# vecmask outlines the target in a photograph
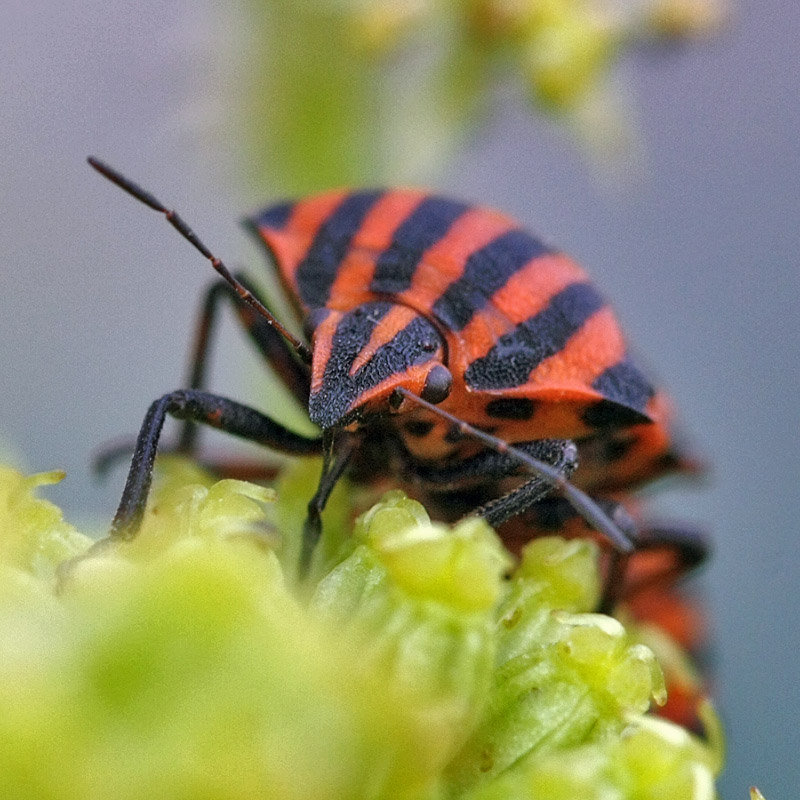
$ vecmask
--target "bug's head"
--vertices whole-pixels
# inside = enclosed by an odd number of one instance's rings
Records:
[[[444,365],[445,345],[442,337],[432,323],[409,307],[384,301],[364,303],[348,311],[318,309],[310,315],[309,322],[313,332],[312,382],[309,403],[310,419],[324,429],[350,424],[365,414],[389,412],[396,388],[402,387],[437,404],[449,395],[452,377]]]

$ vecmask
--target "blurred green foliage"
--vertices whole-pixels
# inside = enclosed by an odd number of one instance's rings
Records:
[[[312,579],[301,584],[293,578],[303,508],[290,498],[308,495],[317,475],[307,462],[285,474],[276,491],[238,481],[213,482],[191,464],[171,459],[161,477],[138,538],[86,551],[90,541],[63,521],[57,507],[34,496],[36,486],[58,479],[56,474],[27,478],[2,467],[0,476],[0,796],[13,800],[250,800],[257,797],[273,800],[465,800],[583,798],[587,800],[712,800],[721,757],[714,717],[708,716],[710,744],[648,713],[651,697],[663,702],[664,682],[652,651],[635,641],[617,620],[590,612],[598,600],[597,551],[593,542],[541,539],[529,545],[516,568],[490,528],[473,518],[451,528],[431,522],[421,505],[394,491],[343,531],[352,495],[346,489],[333,499]]]
[[[247,84],[243,95],[242,118],[248,142],[247,182],[283,193],[302,194],[334,186],[410,182],[434,168],[454,145],[470,133],[489,108],[495,88],[501,85],[517,86],[519,96],[528,98],[532,109],[556,117],[601,148],[614,145],[599,138],[615,136],[622,128],[608,122],[617,112],[608,79],[616,62],[634,47],[713,31],[723,17],[721,0],[369,0],[249,0],[245,21],[249,39]]]

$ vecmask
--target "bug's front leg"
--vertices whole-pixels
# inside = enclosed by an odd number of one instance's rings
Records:
[[[301,579],[306,577],[310,568],[313,553],[322,533],[322,525],[321,514],[336,484],[344,472],[357,445],[356,439],[346,433],[336,438],[333,431],[329,430],[323,434],[323,467],[317,490],[307,506],[307,516],[304,523],[300,558],[298,573]]]
[[[235,311],[237,320],[267,364],[274,369],[278,377],[302,406],[307,406],[310,387],[310,373],[307,365],[301,362],[294,351],[279,332],[242,300],[230,285],[224,281],[215,281],[207,290],[202,303],[194,338],[187,388],[204,389],[211,337],[222,302],[228,301]],[[182,426],[177,447],[178,453],[193,454],[196,442],[197,426],[190,420],[186,420]],[[234,277],[265,305],[268,305],[243,274],[237,272]]]
[[[513,517],[523,513],[552,493],[554,488],[541,477],[535,477],[504,495],[486,503],[475,510],[475,514],[484,518],[492,527],[497,527]],[[518,445],[519,449],[555,467],[564,478],[570,478],[578,464],[577,449],[571,440],[541,440]],[[503,463],[507,470],[501,477],[519,471],[519,462],[510,461],[507,465]]]
[[[199,314],[190,363],[187,390],[202,390],[205,384],[211,337],[219,312],[221,302],[226,301],[232,304],[239,322],[266,363],[274,369],[279,378],[301,405],[307,405],[310,383],[310,372],[278,332],[239,298],[236,292],[225,281],[215,281],[206,291]],[[205,466],[226,477],[263,478],[271,476],[269,468],[262,464],[252,464],[238,460],[205,462]],[[101,477],[120,461],[131,455],[136,446],[132,439],[127,438],[104,448],[95,461],[94,468]],[[194,455],[196,447],[199,420],[184,415],[177,443],[172,449],[177,453]],[[250,284],[241,274],[236,273],[237,280],[250,289]]]
[[[178,390],[165,395],[150,405],[138,435],[124,490],[110,530],[110,538],[126,540],[135,536],[143,516],[151,483],[153,466],[163,425],[167,415],[204,424],[285,453],[297,455],[318,455],[322,449],[322,439],[305,437],[292,431],[250,407],[224,397],[196,390]]]

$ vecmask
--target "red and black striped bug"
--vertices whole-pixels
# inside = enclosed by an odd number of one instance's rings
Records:
[[[140,431],[111,536],[132,537],[143,514],[160,433],[167,414],[186,421],[178,450],[189,451],[194,445],[194,423],[206,424],[286,453],[324,456],[318,489],[309,503],[300,569],[306,571],[320,533],[320,511],[341,475],[368,482],[389,475],[448,518],[475,512],[497,527],[524,514],[540,528],[576,516],[614,545],[605,606],[610,605],[623,579],[624,554],[663,548],[671,553],[670,570],[682,570],[703,558],[704,544],[696,537],[639,529],[616,501],[616,495],[680,467],[671,435],[669,403],[632,360],[614,315],[581,268],[500,213],[415,190],[335,191],[272,206],[246,223],[262,241],[306,333],[308,345],[288,332],[240,278],[233,276],[173,210],[105,164],[89,158],[94,169],[161,214],[208,259],[224,280],[214,285],[207,298],[189,388],[167,394],[151,405]],[[319,437],[303,437],[254,409],[201,389],[208,329],[221,298],[233,299],[239,318],[253,341],[322,431]]]

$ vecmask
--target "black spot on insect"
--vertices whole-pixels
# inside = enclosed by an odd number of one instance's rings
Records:
[[[629,452],[635,441],[633,438],[613,438],[604,443],[602,450],[602,459],[608,463],[617,461],[623,458]]]
[[[454,444],[460,442],[464,438],[464,434],[457,425],[451,425],[444,437],[444,441],[450,444]]]
[[[417,438],[422,438],[428,435],[434,428],[434,424],[432,421],[420,420],[410,420],[404,424],[403,429],[411,436]]]
[[[627,427],[638,424],[650,422],[650,418],[641,412],[608,400],[601,400],[588,407],[582,414],[582,420],[589,426],[596,429],[617,428]]]
[[[488,416],[500,419],[525,420],[531,419],[535,410],[535,404],[531,399],[525,398],[497,398],[488,403],[485,410]]]

